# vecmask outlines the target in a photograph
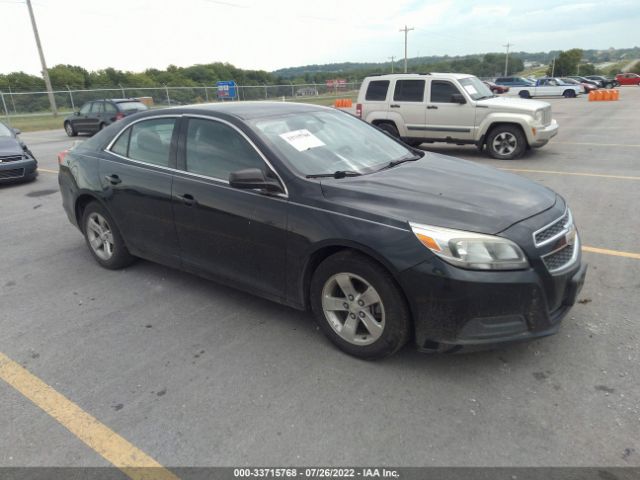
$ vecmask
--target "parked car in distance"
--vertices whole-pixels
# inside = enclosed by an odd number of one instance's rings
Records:
[[[573,98],[584,92],[580,85],[572,85],[564,82],[558,78],[552,77],[545,77],[537,80],[534,86],[518,87],[512,87],[509,94],[517,95],[523,98],[543,97],[554,96],[563,96],[566,98]]]
[[[622,73],[616,75],[616,79],[619,83],[619,85],[640,85],[640,76],[636,73]]]
[[[593,84],[592,83],[580,82],[579,81],[569,77],[561,77],[560,80],[566,84],[573,85],[577,85],[581,86],[582,90],[582,93],[588,93],[592,91],[597,89],[597,87]]]
[[[586,83],[595,86],[596,88],[600,88],[600,82],[595,80],[589,79],[585,77],[579,76],[568,76],[565,78],[569,78],[577,81],[580,83]]]
[[[595,75],[590,75],[585,77],[585,78],[596,81],[599,87],[609,89],[614,87],[619,86],[619,82],[617,80],[608,78],[603,76]]]
[[[586,266],[581,263],[580,242],[570,210],[563,198],[546,187],[519,176],[458,159],[414,149],[349,114],[328,107],[282,102],[237,102],[183,107],[145,112],[112,125],[68,152],[60,166],[59,182],[66,214],[84,235],[93,258],[106,269],[124,268],[137,256],[202,275],[299,309],[310,309],[323,332],[343,351],[362,358],[379,358],[396,352],[411,338],[421,350],[436,352],[537,338],[554,333],[576,299],[585,278]],[[462,85],[487,88],[478,80]],[[401,87],[415,93],[417,84]]]
[[[1,122],[0,123],[0,183],[7,183],[34,180],[37,176],[37,161],[32,153],[24,142],[19,137],[20,129],[12,128]]]
[[[80,109],[64,119],[64,129],[68,136],[73,137],[80,133],[94,133],[104,128],[112,123],[132,114],[149,109],[144,103],[134,98],[128,99],[103,99],[91,101],[84,104]]]
[[[355,115],[413,146],[425,143],[440,142],[475,145],[495,158],[507,160],[521,157],[529,148],[541,147],[557,134],[558,126],[551,116],[551,106],[544,102],[534,102],[494,95],[485,84],[476,77],[468,74],[431,73],[427,74],[396,74],[372,76],[365,78],[360,88],[355,111]]]
[[[498,85],[492,82],[488,81],[483,81],[484,84],[488,86],[492,93],[499,94],[507,93],[509,91],[509,87],[502,85]]]
[[[531,86],[535,84],[535,82],[529,79],[522,77],[515,77],[499,77],[495,79],[495,84],[500,85],[512,87],[523,86]]]

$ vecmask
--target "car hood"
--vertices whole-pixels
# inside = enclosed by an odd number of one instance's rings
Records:
[[[402,222],[412,222],[489,234],[496,234],[516,223],[550,208],[556,203],[557,195],[550,189],[519,176],[444,155],[427,153],[422,159],[414,162],[407,162],[386,170],[362,176],[325,180],[321,182],[324,196],[333,203]]]
[[[517,111],[532,112],[549,107],[549,103],[541,101],[511,97],[495,97],[477,101],[477,105],[496,109]]]
[[[20,143],[16,138],[12,137],[0,137],[0,156],[7,156],[20,155],[23,153],[23,149]]]

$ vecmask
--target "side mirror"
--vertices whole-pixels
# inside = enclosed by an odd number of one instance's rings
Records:
[[[229,185],[234,188],[243,189],[252,189],[263,190],[274,193],[283,193],[282,188],[279,182],[274,179],[267,178],[263,170],[256,168],[249,168],[231,172],[229,176]]]
[[[464,104],[467,102],[466,101],[463,95],[459,93],[455,93],[451,95],[451,99],[452,103]]]
[[[21,130],[17,128],[12,128],[14,134],[17,135],[21,134]]]

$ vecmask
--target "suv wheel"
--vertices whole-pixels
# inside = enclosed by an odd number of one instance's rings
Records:
[[[511,125],[504,125],[493,128],[489,134],[486,142],[487,150],[490,156],[497,159],[509,160],[521,157],[524,153],[526,149],[526,138],[519,127]]]
[[[391,123],[388,123],[384,122],[386,123],[381,123],[376,125],[378,128],[388,133],[392,136],[396,138],[400,138],[399,132],[395,125]]]
[[[391,275],[383,267],[364,256],[358,253],[346,251],[338,253],[324,260],[313,274],[310,290],[310,301],[315,320],[328,338],[345,353],[364,359],[379,359],[392,354],[400,349],[408,340],[410,328],[410,314],[404,298]]]
[[[72,137],[77,135],[77,132],[69,121],[64,123],[64,127],[66,134],[70,137]]]
[[[96,202],[91,202],[84,210],[82,221],[82,226],[85,239],[91,253],[98,263],[102,266],[109,269],[118,269],[123,268],[129,265],[134,261],[134,257],[128,252],[121,235],[113,220],[106,210],[101,205]]]

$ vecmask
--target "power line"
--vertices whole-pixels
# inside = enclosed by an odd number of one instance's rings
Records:
[[[404,28],[405,29],[400,29],[399,31],[404,33],[405,38],[404,61],[404,73],[407,73],[407,42],[408,32],[414,30],[414,28],[408,28],[406,24]]]

